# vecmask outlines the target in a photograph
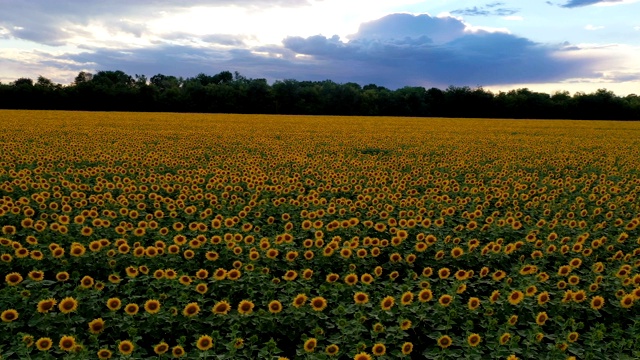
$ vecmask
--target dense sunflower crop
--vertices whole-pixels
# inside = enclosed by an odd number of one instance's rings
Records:
[[[640,127],[639,123],[386,118],[0,111],[0,353],[6,358],[68,359],[169,357],[227,359],[359,359],[517,359],[640,359],[640,181]]]

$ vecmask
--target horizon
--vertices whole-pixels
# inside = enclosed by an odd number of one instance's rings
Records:
[[[131,3],[119,0],[108,3],[75,0],[64,2],[1,0],[0,15],[0,81],[4,84],[23,78],[43,77],[67,86],[80,71],[92,72],[120,70],[128,74],[151,76],[161,74],[187,78],[201,73],[214,74],[224,71],[236,71],[249,78],[264,78],[271,84],[279,80],[353,82],[361,85],[374,84],[392,89],[410,86],[445,89],[449,86],[479,88],[494,92],[522,89],[551,94],[559,91],[591,93],[604,88],[620,96],[640,93],[640,65],[634,60],[640,57],[640,22],[628,14],[640,13],[640,0],[491,1],[480,4],[467,1],[393,1],[281,0],[274,2],[255,0],[209,2],[204,0],[190,0],[176,4],[163,0],[152,0]]]

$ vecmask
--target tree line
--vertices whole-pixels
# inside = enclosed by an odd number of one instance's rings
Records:
[[[579,92],[572,95],[567,91],[550,94],[535,92],[525,88],[496,93],[479,88],[450,86],[446,89],[415,87],[405,87],[394,90],[372,84],[364,86],[351,82],[342,84],[331,81],[299,81],[291,79],[276,81],[271,85],[264,79],[251,79],[227,70],[211,76],[203,73],[189,78],[158,74],[149,78],[143,75],[130,76],[122,71],[100,71],[94,74],[80,71],[72,84],[63,86],[41,76],[35,82],[29,78],[21,78],[9,84],[0,84],[0,108],[19,109],[192,112],[331,115],[503,118],[640,120],[640,97],[636,95],[618,96],[604,88],[592,93]]]

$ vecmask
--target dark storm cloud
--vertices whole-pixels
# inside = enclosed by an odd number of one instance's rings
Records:
[[[569,8],[579,7],[597,4],[600,3],[610,3],[621,2],[621,0],[571,0],[566,3],[566,4],[562,5],[562,7]]]
[[[149,20],[160,16],[164,13],[172,13],[197,6],[233,6],[259,9],[267,7],[282,6],[302,6],[308,4],[307,0],[203,0],[174,1],[170,0],[112,0],[108,1],[100,0],[69,0],[65,1],[39,0],[0,0],[0,26],[8,30],[11,37],[32,41],[48,45],[62,45],[72,36],[74,27],[86,25],[91,21],[102,23],[111,30],[117,30],[131,33],[139,37],[146,30],[143,24],[120,20],[124,18],[138,18]]]
[[[591,70],[594,60],[575,56],[565,60],[557,54],[568,54],[572,45],[567,43],[551,46],[539,44],[527,39],[509,34],[483,31],[465,31],[465,25],[454,17],[436,18],[425,15],[394,14],[360,26],[359,32],[351,36],[349,42],[343,42],[336,36],[287,37],[280,45],[245,48],[191,43],[181,46],[160,43],[148,48],[120,50],[104,49],[89,49],[84,53],[49,57],[51,67],[57,62],[65,65],[67,69],[122,70],[130,74],[144,74],[150,76],[160,73],[186,77],[202,72],[212,74],[227,70],[239,72],[247,77],[266,78],[271,81],[280,79],[317,80],[329,79],[340,82],[374,83],[391,88],[409,85],[445,87],[449,85],[466,86],[553,82],[573,78],[591,78],[597,75]],[[243,40],[223,35],[209,35],[210,43],[233,43]]]

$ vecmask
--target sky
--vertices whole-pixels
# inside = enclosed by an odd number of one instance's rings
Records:
[[[212,75],[224,71],[238,72],[248,78],[265,78],[270,82],[287,79],[320,81],[329,79],[339,83],[375,84],[393,89],[409,86],[437,87],[460,86],[480,87],[497,92],[523,88],[549,93],[558,91],[591,92],[605,88],[619,95],[640,94],[640,0],[499,0],[479,1],[436,0],[182,0],[0,0],[0,82],[9,83],[21,77],[35,78],[43,76],[63,85],[70,84],[80,71],[121,70],[131,75],[138,74],[150,77],[157,74],[192,77],[200,73]]]

